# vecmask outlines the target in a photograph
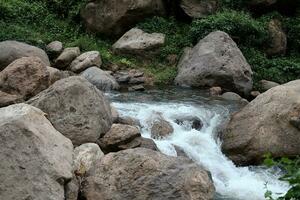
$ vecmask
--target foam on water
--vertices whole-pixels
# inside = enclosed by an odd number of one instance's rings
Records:
[[[221,144],[216,134],[216,130],[221,123],[228,118],[229,112],[224,106],[201,106],[196,104],[174,103],[114,103],[114,106],[119,110],[120,114],[133,117],[139,119],[143,127],[142,132],[143,137],[147,138],[151,138],[150,131],[150,124],[156,114],[160,113],[166,120],[170,122],[174,129],[174,133],[170,136],[162,140],[154,140],[161,152],[171,156],[177,156],[174,145],[179,146],[188,156],[211,172],[215,187],[219,195],[218,200],[264,200],[264,194],[266,191],[266,185],[274,193],[285,193],[288,189],[288,184],[278,180],[279,172],[261,167],[236,167],[221,151]],[[184,116],[196,116],[204,122],[203,128],[199,131],[179,125],[174,122],[176,118]]]

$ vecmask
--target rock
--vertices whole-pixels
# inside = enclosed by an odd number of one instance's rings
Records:
[[[99,144],[101,148],[104,152],[113,152],[121,150],[120,146],[130,142],[134,139],[141,136],[140,133],[139,129],[133,126],[126,125],[120,124],[113,124],[110,130],[99,140]]]
[[[98,145],[94,143],[86,143],[79,146],[74,149],[74,171],[76,175],[77,176],[82,177],[87,173],[88,173],[90,169],[94,166],[94,164],[104,156],[104,153],[103,153]]]
[[[179,72],[175,80],[175,84],[183,86],[200,87],[206,87],[221,86],[224,90],[235,91],[242,94],[250,94],[252,87],[252,72],[251,68],[233,40],[226,33],[219,31],[211,33],[199,42],[193,49],[186,49],[178,65]]]
[[[73,147],[71,141],[58,132],[54,128],[44,115],[43,111],[26,104],[17,104],[0,109],[0,139],[1,143],[0,148],[0,157],[2,161],[0,164],[0,177],[1,199],[32,199],[55,200],[64,200],[64,185],[72,178],[72,157]]]
[[[144,91],[145,89],[143,85],[135,85],[130,87],[129,86],[128,91]]]
[[[167,156],[159,152],[142,148],[136,148],[108,154],[99,161],[96,166],[86,179],[83,185],[83,196],[86,200],[101,199],[106,200],[111,199],[118,200],[131,199],[129,200],[148,199],[155,200],[170,199],[185,200],[183,199],[198,200],[209,200],[213,199],[215,190],[211,179],[208,172],[198,165],[183,157],[176,158]]]
[[[22,97],[21,97],[18,95],[9,94],[5,92],[0,91],[0,108],[3,107],[13,104],[19,103],[23,101]]]
[[[83,77],[88,80],[91,84],[95,85],[98,89],[103,91],[118,90],[120,87],[114,77],[102,70],[97,67],[92,67],[87,69],[80,75]]]
[[[106,99],[102,92],[92,85],[85,79],[77,76],[73,76],[56,82],[46,90],[40,93],[36,96],[28,101],[28,103],[42,110],[47,113],[47,116],[55,128],[68,138],[72,140],[73,144],[77,146],[89,142],[96,142],[98,138],[110,129],[112,122],[111,112],[109,103]]]
[[[46,46],[46,50],[47,52],[51,58],[55,58],[61,54],[63,50],[63,46],[62,42],[58,41],[54,41],[50,43]]]
[[[151,129],[151,137],[155,139],[158,139],[163,138],[168,136],[174,132],[174,130],[171,124],[160,116],[161,117],[159,117],[153,121]]]
[[[174,145],[175,151],[176,149],[177,157],[181,156],[184,157],[189,158],[182,148],[176,145]]]
[[[111,1],[99,0],[94,0],[96,1],[91,1],[84,6],[81,11],[81,16],[85,23],[88,30],[94,32],[101,33],[110,36],[115,35],[119,36],[121,35],[131,28],[137,23],[143,21],[146,17],[159,16],[166,14],[162,0],[129,0],[119,1],[115,0]]]
[[[282,28],[281,22],[278,20],[274,19],[270,21],[268,25],[268,29],[270,36],[271,40],[270,42],[270,46],[266,51],[267,55],[271,56],[276,55],[281,55],[286,53],[287,45],[287,37],[285,33]]]
[[[113,46],[113,51],[119,54],[123,54],[127,55],[130,54],[142,56],[146,56],[150,54],[154,54],[159,52],[159,48],[164,45],[165,41],[165,35],[160,33],[154,33],[150,34],[145,32],[142,30],[137,28],[133,28],[124,34]]]
[[[76,75],[72,72],[70,71],[62,71],[52,67],[47,67],[47,71],[49,72],[49,85],[51,85],[57,81],[62,79],[67,78],[71,76],[72,76]]]
[[[88,51],[90,52],[86,52],[77,57],[71,64],[70,67],[71,71],[76,72],[76,73],[81,72],[90,67],[97,66],[95,67],[100,67],[102,63],[101,56],[100,58],[100,53],[97,51]]]
[[[67,185],[65,187],[65,200],[78,200],[79,195],[80,191],[80,180],[75,176],[73,176],[71,181],[67,183]]]
[[[112,115],[113,123],[117,123],[119,119],[119,114],[116,108],[111,104],[110,107],[111,107],[111,111]]]
[[[249,4],[253,6],[269,6],[274,4],[278,1],[276,0],[253,0],[249,1]]]
[[[223,141],[222,146],[223,152],[238,165],[260,164],[263,160],[266,153],[271,153],[274,158],[278,157],[293,156],[300,155],[300,150],[299,146],[300,142],[299,129],[291,124],[291,120],[300,117],[300,105],[299,101],[300,95],[300,80],[296,80],[280,86],[271,89],[257,97],[239,112],[234,114],[222,136]]]
[[[63,51],[55,61],[54,65],[55,65],[56,68],[61,69],[66,69],[72,62],[76,57],[80,55],[80,49],[77,47],[70,47],[72,48],[67,48],[63,50]]]
[[[175,121],[178,125],[183,126],[187,129],[189,130],[192,129],[198,130],[200,131],[202,129],[203,125],[203,123],[201,119],[197,117],[193,116],[182,116],[184,117],[177,118]]]
[[[232,92],[227,92],[223,94],[222,93],[221,97],[226,100],[235,101],[241,101],[243,98],[237,94]]]
[[[136,78],[143,77],[144,76],[144,72],[136,69],[133,69],[129,71],[129,74],[131,78]]]
[[[135,119],[131,117],[125,116],[119,116],[118,119],[117,123],[118,122],[119,124],[123,124],[137,127],[141,127],[141,125],[138,119]]]
[[[261,94],[259,91],[251,91],[251,93],[250,94],[252,98],[255,98]]]
[[[186,15],[187,14],[189,17],[194,18],[202,18],[212,14],[216,12],[218,8],[218,0],[182,0],[180,4],[180,6]]]
[[[42,49],[23,43],[15,41],[2,41],[4,42],[0,42],[0,71],[2,70],[6,67],[11,63],[16,60],[23,57],[38,57],[43,61],[45,65],[50,66],[49,58],[48,57],[46,53]]]
[[[134,78],[135,77],[131,78],[130,77],[129,84],[141,84],[145,83],[145,79],[146,81],[145,77],[140,77]]]
[[[121,84],[124,83],[128,83],[131,77],[130,77],[129,73],[123,72],[119,72],[114,75],[115,77],[117,82]]]
[[[138,137],[134,139],[130,142],[123,145],[121,145],[119,146],[120,150],[125,150],[127,149],[140,148],[138,147],[150,149],[156,151],[158,151],[158,149],[154,141],[151,139],[140,137]]]
[[[9,96],[5,95],[0,97],[0,102],[4,102],[8,99],[18,99],[18,101],[22,99],[24,101],[37,94],[49,86],[49,73],[44,62],[40,58],[36,57],[25,57],[18,59],[13,62],[3,70],[0,73],[0,91],[4,93],[10,94]]]
[[[222,88],[220,87],[211,87],[209,90],[210,95],[213,96],[218,96],[222,94]]]
[[[262,90],[264,92],[272,88],[281,85],[275,82],[265,80],[261,80],[259,83]]]
[[[173,65],[172,66],[177,64],[178,57],[179,56],[175,54],[172,54],[168,55],[166,59],[169,65]]]

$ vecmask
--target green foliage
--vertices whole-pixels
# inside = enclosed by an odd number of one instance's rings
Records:
[[[138,23],[138,27],[147,32],[152,33],[154,32],[167,34],[166,35],[166,42],[165,46],[161,49],[161,53],[160,56],[161,60],[165,59],[168,55],[173,54],[180,54],[180,53],[184,47],[192,45],[188,37],[189,29],[189,25],[184,23],[178,22],[173,18],[165,19],[167,18],[158,17],[154,17],[152,18],[146,19],[145,21],[139,24]]]
[[[273,160],[270,154],[268,154],[267,156],[266,154],[265,164],[269,167],[273,166],[277,166],[284,170],[285,174],[280,179],[280,180],[287,181],[290,185],[291,187],[285,195],[278,198],[277,200],[295,200],[300,199],[300,157],[296,157],[298,158],[292,160],[284,157],[277,161]],[[275,200],[272,195],[272,191],[267,191],[265,195],[266,199],[271,200]]]
[[[238,44],[250,47],[260,47],[267,43],[269,36],[265,23],[254,19],[247,13],[242,11],[240,12],[232,10],[224,10],[206,18],[194,20],[191,26],[190,37],[194,44],[211,32],[219,30],[228,33]]]
[[[279,83],[283,83],[300,78],[300,58],[294,57],[283,57],[271,58],[267,58],[265,54],[253,48],[241,47],[241,49],[248,62],[251,66],[254,73],[254,82],[258,82],[260,80],[264,79],[274,81]]]
[[[145,69],[147,73],[155,77],[155,81],[154,79],[155,84],[159,85],[172,84],[177,74],[177,68],[159,64],[151,64],[153,65],[146,66]]]
[[[299,54],[300,48],[300,16],[292,18],[286,18],[284,21],[285,26],[287,35],[288,42],[288,46],[289,50],[292,54]]]

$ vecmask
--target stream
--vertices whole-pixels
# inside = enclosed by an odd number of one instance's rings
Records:
[[[229,120],[230,114],[240,109],[242,105],[237,102],[227,101],[217,98],[210,97],[206,91],[193,90],[189,89],[168,88],[163,90],[155,89],[149,90],[145,92],[134,92],[108,93],[107,95],[111,100],[121,116],[129,116],[138,119],[143,127],[141,131],[144,138],[151,138],[150,129],[150,123],[156,113],[160,113],[173,126],[174,130],[173,135],[161,140],[154,140],[161,152],[167,155],[174,156],[178,155],[173,145],[180,147],[193,161],[202,166],[211,173],[217,194],[214,200],[265,200],[264,195],[267,189],[271,191],[275,194],[280,194],[285,193],[288,189],[288,184],[278,180],[281,174],[278,169],[272,169],[262,166],[236,167],[221,151],[221,142],[218,136],[218,130]],[[199,131],[191,128],[190,124],[183,124],[179,125],[174,121],[179,117],[184,117],[195,116],[201,119],[203,123],[203,128]]]

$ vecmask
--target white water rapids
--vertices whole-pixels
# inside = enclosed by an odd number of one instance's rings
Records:
[[[221,143],[216,134],[217,127],[229,117],[229,111],[225,106],[219,105],[199,105],[195,103],[175,102],[130,102],[118,101],[113,104],[122,116],[130,116],[139,120],[142,126],[142,136],[146,138],[151,138],[150,133],[150,121],[156,113],[161,113],[164,118],[171,123],[174,129],[174,133],[170,136],[162,140],[154,140],[161,152],[171,156],[177,156],[174,145],[179,147],[192,159],[211,173],[217,193],[216,200],[265,200],[264,195],[266,191],[266,183],[268,189],[274,193],[285,193],[288,189],[288,184],[278,180],[279,174],[273,170],[260,167],[236,167],[221,151]],[[174,120],[179,117],[184,116],[195,116],[201,119],[204,125],[200,131],[176,124]]]

